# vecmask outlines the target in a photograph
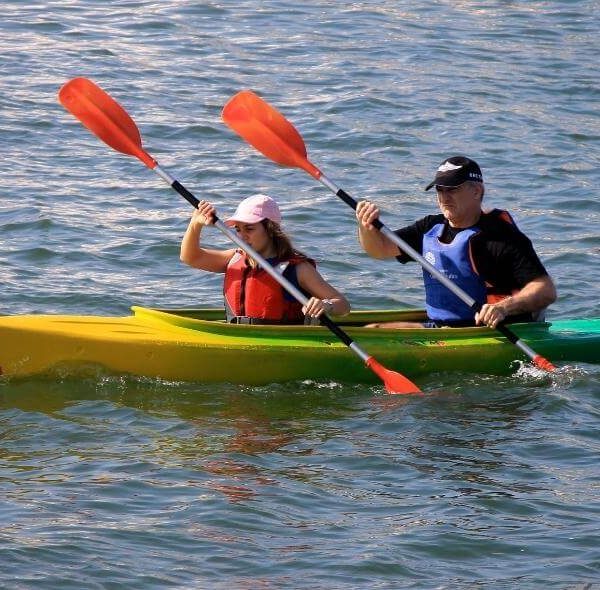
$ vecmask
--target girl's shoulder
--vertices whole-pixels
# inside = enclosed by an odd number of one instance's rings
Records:
[[[295,252],[289,259],[290,264],[299,265],[306,263],[315,267],[317,266],[315,260],[311,258],[300,252]]]

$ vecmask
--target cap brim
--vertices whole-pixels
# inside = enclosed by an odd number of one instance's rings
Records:
[[[259,223],[265,219],[265,217],[263,217],[252,215],[247,216],[243,217],[242,216],[229,218],[225,223],[226,225],[231,226],[237,223],[241,223],[252,224]]]
[[[455,183],[449,184],[439,180],[435,180],[429,184],[425,189],[425,191],[429,191],[432,187],[436,186],[440,186],[450,188],[454,188],[460,186],[466,182],[466,180],[464,180],[458,183]]]

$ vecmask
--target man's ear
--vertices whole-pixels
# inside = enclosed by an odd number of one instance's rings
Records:
[[[479,197],[481,201],[483,200],[485,192],[485,187],[483,183],[477,183]]]

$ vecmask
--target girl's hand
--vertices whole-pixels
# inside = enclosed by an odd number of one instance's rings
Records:
[[[197,209],[192,213],[192,220],[200,225],[205,226],[214,224],[214,219],[216,215],[216,209],[212,204],[205,200],[201,200],[198,205]]]
[[[331,301],[327,300],[322,300],[315,297],[311,297],[308,301],[306,305],[302,309],[303,313],[307,316],[316,318],[324,313],[331,314],[333,309],[333,305]]]

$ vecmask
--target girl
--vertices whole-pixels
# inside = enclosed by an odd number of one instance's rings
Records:
[[[201,201],[193,214],[181,244],[181,260],[190,266],[212,272],[224,273],[224,295],[227,320],[234,323],[269,324],[293,324],[304,323],[306,318],[317,318],[323,313],[334,315],[346,315],[350,310],[350,305],[344,296],[323,279],[317,270],[314,261],[292,247],[290,240],[280,227],[281,215],[277,203],[268,196],[258,194],[243,200],[238,206],[234,214],[225,223],[235,229],[241,238],[310,299],[304,307],[241,249],[220,250],[201,248],[199,243],[202,227],[214,223],[215,208],[208,201]]]

